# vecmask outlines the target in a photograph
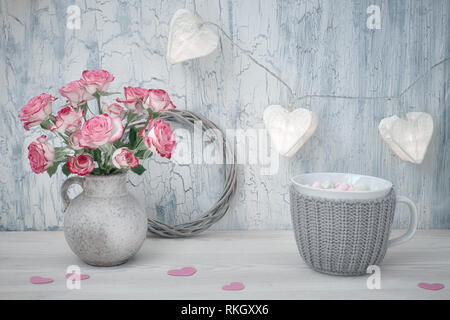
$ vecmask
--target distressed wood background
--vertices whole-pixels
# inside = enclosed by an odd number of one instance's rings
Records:
[[[111,88],[121,92],[124,85],[167,89],[178,108],[193,110],[206,116],[224,129],[261,128],[263,109],[270,104],[286,104],[287,90],[241,53],[222,36],[219,50],[204,58],[171,66],[165,57],[170,18],[177,9],[185,7],[195,9],[206,20],[218,23],[239,43],[291,85],[298,94],[387,95],[397,94],[432,65],[450,54],[450,0],[362,1],[351,0],[277,1],[273,0],[179,1],[55,0],[51,1],[0,0],[0,230],[52,230],[61,228],[63,219],[60,207],[59,189],[65,177],[60,173],[51,179],[46,174],[34,175],[29,168],[26,146],[39,135],[37,131],[25,132],[17,117],[19,110],[31,97],[43,92],[58,96],[58,88],[79,77],[84,69],[105,68],[117,78]],[[401,112],[399,106],[389,101],[357,101],[313,99],[306,103],[321,119],[315,134],[293,158],[280,158],[278,172],[273,175],[261,175],[259,165],[240,165],[238,190],[227,216],[214,227],[220,229],[290,229],[288,194],[289,177],[299,173],[313,171],[351,172],[379,176],[392,181],[400,194],[408,196],[418,204],[421,228],[450,228],[450,62],[438,67],[404,97],[407,111],[429,111],[435,122],[435,131],[425,161],[420,166],[403,162],[393,154],[379,136],[377,126],[382,118]],[[149,162],[149,173],[144,177],[129,177],[149,214],[169,223],[174,223],[194,217],[211,204],[220,188],[220,167],[212,165],[174,165],[156,158]],[[67,7],[74,4],[81,8],[81,30],[66,29]],[[381,30],[367,29],[367,8],[371,3],[381,7]],[[404,227],[408,221],[403,208],[396,218],[395,227]]]

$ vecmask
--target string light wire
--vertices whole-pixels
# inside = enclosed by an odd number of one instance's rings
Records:
[[[430,73],[438,66],[450,60],[450,57],[444,58],[433,65],[424,73],[419,76],[398,95],[384,96],[360,96],[338,95],[309,94],[305,95],[297,96],[289,85],[279,76],[252,56],[250,51],[243,48],[233,40],[231,36],[218,24],[211,22],[203,22],[202,25],[208,25],[216,27],[227,39],[252,61],[267,72],[273,77],[286,87],[289,92],[289,100],[288,109],[292,112],[292,104],[295,102],[307,99],[310,101],[314,98],[336,99],[357,100],[396,100],[402,109],[403,109],[402,97],[418,82]]]

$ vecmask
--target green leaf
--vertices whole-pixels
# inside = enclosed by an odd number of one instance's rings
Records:
[[[86,101],[85,103],[84,103],[80,105],[79,106],[80,109],[83,110],[84,119],[86,120],[87,111],[88,109],[88,105]]]
[[[103,173],[103,171],[99,168],[94,168],[92,172],[91,173],[91,174],[96,175],[102,175]]]
[[[46,120],[42,122],[41,123],[40,125],[42,129],[47,130],[49,130],[51,125],[51,123],[49,119]]]
[[[98,91],[99,95],[104,96],[108,96],[112,95],[121,94],[121,92],[104,92]]]
[[[141,175],[147,170],[141,165],[139,165],[133,168],[131,168],[131,172],[132,171],[137,174],[140,175]]]
[[[138,136],[137,129],[133,127],[131,129],[130,127],[129,138],[129,143],[130,149],[134,149],[135,148]]]
[[[156,112],[152,112],[154,111],[150,108],[148,108],[146,109],[149,115],[149,119],[151,116],[154,120],[157,119],[160,115],[160,113]]]
[[[118,140],[117,140],[113,142],[113,146],[117,149],[118,149],[125,146],[125,144],[123,144],[120,140],[119,138]]]
[[[100,163],[102,159],[101,158],[101,150],[99,149],[94,149],[93,154],[94,161],[97,161],[95,162]]]
[[[157,119],[160,115],[160,113],[154,112],[153,115],[153,119]]]
[[[51,177],[55,174],[57,170],[59,165],[62,162],[54,162],[52,166],[49,168],[47,170],[48,175]]]
[[[107,143],[99,147],[100,150],[104,152],[104,153],[108,155],[113,153],[114,149],[113,145],[111,143]]]
[[[152,156],[153,153],[152,152],[150,149],[146,149],[144,150],[140,150],[135,153],[135,156],[140,159],[144,160],[147,159]]]
[[[147,149],[144,154],[143,159],[146,159],[151,157],[153,153],[150,149]]]
[[[120,173],[125,172],[126,170],[115,168],[114,168],[110,170],[109,175]]]
[[[68,170],[67,164],[66,162],[62,167],[62,172],[67,176],[68,176],[72,173]]]
[[[140,159],[142,159],[142,158],[144,155],[145,151],[143,150],[139,150],[139,151],[135,153],[135,156]]]
[[[66,161],[65,160],[67,156],[66,147],[54,147],[55,153],[55,161],[60,162]]]
[[[134,112],[129,111],[127,117],[127,123],[128,123],[135,119],[138,115],[137,113],[132,113]]]

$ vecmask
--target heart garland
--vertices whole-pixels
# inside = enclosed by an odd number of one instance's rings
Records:
[[[414,163],[419,164],[423,161],[427,148],[432,136],[433,130],[433,120],[430,114],[423,112],[408,112],[403,119],[395,115],[394,116],[382,119],[379,125],[379,132],[383,139],[400,159]]]
[[[201,19],[189,10],[183,9],[178,9],[175,13],[171,20],[169,34],[167,53],[168,59],[172,64],[208,55],[217,48],[219,39],[217,33],[210,27],[203,24]]]
[[[237,44],[233,40],[219,25],[209,22],[205,23],[197,15],[186,9],[178,9],[171,19],[167,52],[168,59],[172,64],[208,55],[217,48],[219,39],[217,34],[209,25],[214,25],[239,49],[258,65],[287,87],[292,95],[292,90],[287,83],[254,58]],[[406,114],[405,120],[395,116],[383,119],[379,125],[379,131],[383,139],[396,154],[403,160],[418,164],[422,162],[433,132],[433,121],[430,114],[423,112],[411,112]],[[302,108],[289,112],[278,105],[271,105],[264,112],[264,122],[272,141],[279,154],[288,157],[293,156],[310,137],[316,129],[318,121],[316,116],[310,111]],[[336,96],[336,98],[361,99],[373,99],[378,97],[358,97]],[[448,56],[431,67],[430,71],[450,59]],[[399,99],[413,86],[411,85],[398,96],[388,97]],[[333,98],[329,95],[314,95],[314,97],[320,97]],[[424,73],[413,82],[414,84],[428,73]]]
[[[316,130],[318,123],[317,116],[311,111],[303,108],[299,108],[292,111],[289,111],[279,105],[271,105],[265,109],[263,119],[265,126],[271,138],[273,144],[278,153],[286,157],[290,157],[294,155],[312,135]]]

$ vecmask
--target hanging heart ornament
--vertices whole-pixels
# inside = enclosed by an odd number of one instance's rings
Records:
[[[263,117],[265,126],[271,138],[272,143],[279,154],[288,157],[293,156],[313,134],[317,127],[318,123],[318,117],[311,111],[303,108],[299,108],[292,111],[289,111],[279,105],[271,105],[265,109]]]
[[[433,133],[433,120],[430,114],[423,112],[411,112],[406,114],[404,118],[400,118],[394,114],[394,116],[382,119],[379,125],[379,132],[383,139],[396,154],[403,160],[418,164],[422,162]]]
[[[202,20],[200,18],[190,11],[185,9],[180,9],[175,12],[172,18],[170,25],[169,34],[167,53],[168,60],[172,64],[204,56],[209,54],[217,48],[218,44],[219,38],[214,29],[207,25],[204,25]]]

